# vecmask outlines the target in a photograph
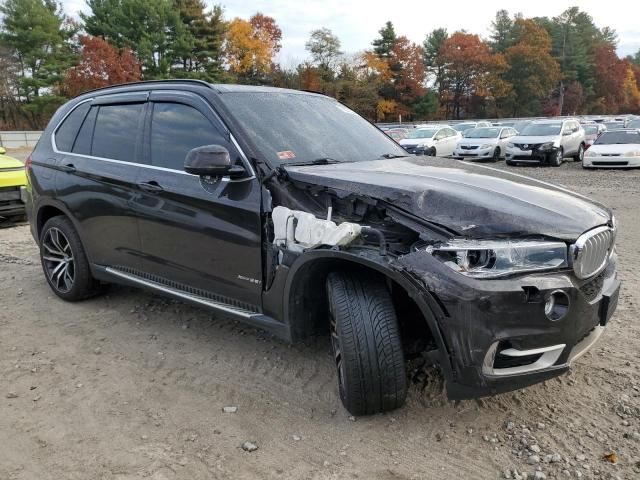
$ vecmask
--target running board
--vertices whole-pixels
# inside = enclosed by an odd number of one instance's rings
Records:
[[[183,300],[237,317],[247,323],[270,332],[283,339],[290,340],[290,332],[288,326],[265,315],[238,307],[226,304],[196,295],[190,294],[148,279],[142,278],[134,274],[121,271],[107,266],[104,271],[110,275],[130,283],[153,290],[158,291],[176,298]]]

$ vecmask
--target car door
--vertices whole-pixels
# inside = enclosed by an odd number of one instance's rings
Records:
[[[458,134],[454,129],[450,128],[445,128],[446,138],[446,153],[443,153],[443,155],[452,155],[457,143],[459,139]]]
[[[242,163],[241,154],[230,140],[230,135],[211,107],[199,95],[182,92],[156,91],[150,94],[150,105],[145,127],[145,149],[150,165],[139,173],[138,180],[139,191],[136,206],[139,217],[142,270],[147,277],[225,304],[230,304],[253,311],[260,311],[262,286],[261,221],[261,186],[246,163],[247,176],[238,180],[226,178],[202,178],[185,172],[183,168],[186,155],[191,149],[205,145],[221,145],[227,148],[235,162]]]
[[[141,142],[144,113],[148,92],[99,96],[76,107],[87,111],[78,132],[70,139],[63,122],[54,135],[54,152],[58,155],[56,181],[57,198],[66,206],[75,222],[91,263],[108,266],[136,267],[140,243],[137,222],[132,202],[136,193],[135,182],[142,159]]]

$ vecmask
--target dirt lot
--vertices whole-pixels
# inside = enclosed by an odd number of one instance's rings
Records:
[[[290,346],[243,325],[185,305],[136,290],[114,286],[106,296],[77,304],[65,304],[50,293],[40,268],[36,248],[26,225],[0,230],[0,453],[0,479],[211,479],[215,478],[368,479],[463,479],[535,478],[567,478],[640,479],[640,336],[639,309],[640,171],[585,171],[571,162],[560,168],[520,168],[518,172],[563,184],[612,206],[621,223],[618,245],[623,289],[618,310],[600,343],[576,363],[570,374],[531,388],[478,401],[447,402],[437,371],[430,369],[415,370],[406,408],[389,414],[351,420],[339,401],[327,338],[310,344]],[[244,441],[254,442],[259,449],[249,453],[239,448]],[[602,458],[612,451],[619,457],[615,465]],[[237,406],[236,413],[223,413],[224,406]]]

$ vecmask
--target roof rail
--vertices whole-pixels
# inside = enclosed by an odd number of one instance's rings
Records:
[[[131,82],[110,85],[82,92],[82,94],[86,94],[109,89],[126,86],[142,85],[147,84],[161,84],[168,83],[166,84],[177,83],[188,83],[196,84],[212,88],[211,84],[203,80],[195,79],[164,79],[162,80],[147,80]]]

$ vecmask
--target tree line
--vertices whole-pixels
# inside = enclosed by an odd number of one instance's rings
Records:
[[[5,0],[0,6],[0,129],[42,128],[53,113],[65,100],[92,88],[144,79],[189,78],[218,83],[237,83],[267,85],[316,91],[331,95],[373,121],[420,120],[550,115],[640,113],[640,53],[623,59],[616,54],[617,36],[613,28],[598,28],[590,15],[574,6],[558,16],[529,18],[502,10],[498,11],[486,39],[472,33],[435,28],[420,45],[397,33],[391,21],[386,23],[366,51],[345,54],[339,38],[328,28],[313,30],[306,44],[308,58],[294,67],[280,65],[276,60],[281,47],[282,32],[275,19],[258,12],[247,19],[240,18],[226,19],[221,5],[208,8],[203,0],[87,0],[88,12],[77,21],[67,16],[55,0]]]

